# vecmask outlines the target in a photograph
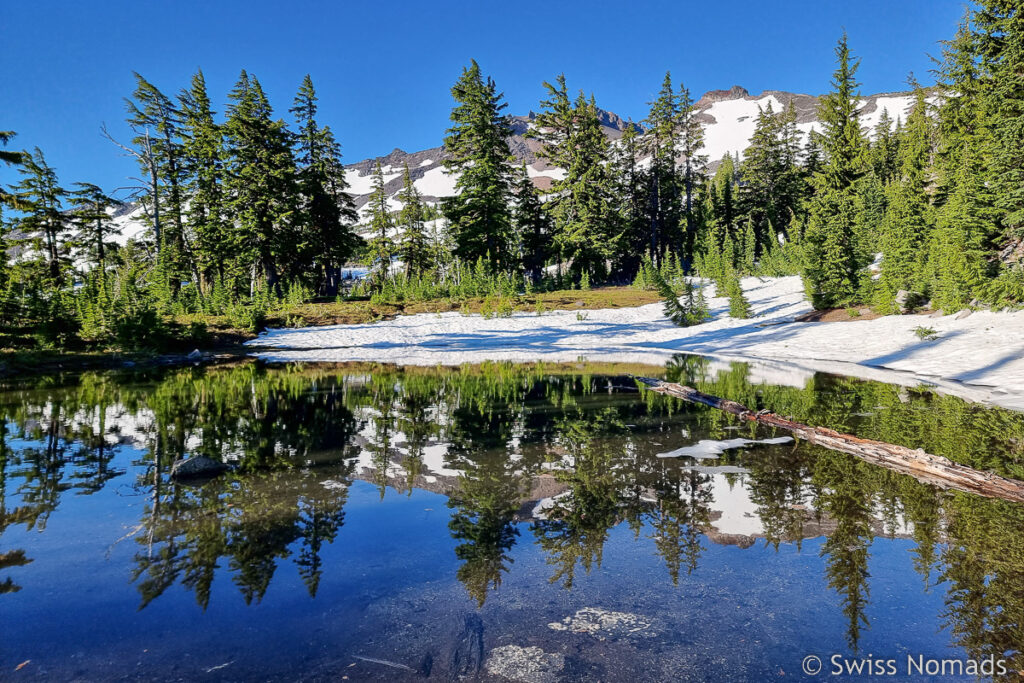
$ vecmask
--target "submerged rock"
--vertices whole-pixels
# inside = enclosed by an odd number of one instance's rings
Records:
[[[537,646],[523,647],[512,645],[507,645],[491,649],[486,664],[486,669],[491,674],[523,683],[555,683],[565,665],[565,655],[558,653],[547,653]]]
[[[652,623],[648,618],[635,614],[610,611],[598,608],[589,607],[578,610],[572,617],[567,617],[560,622],[549,623],[549,628],[555,630],[589,634],[600,640],[638,635],[647,636],[654,635],[650,632]]]
[[[178,479],[186,479],[210,477],[216,476],[229,468],[223,463],[206,456],[195,456],[187,459],[180,459],[174,462],[171,468],[170,477]]]

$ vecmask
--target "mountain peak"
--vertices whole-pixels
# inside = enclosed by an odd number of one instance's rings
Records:
[[[729,90],[712,90],[705,93],[696,103],[698,108],[709,105],[715,102],[730,100],[749,98],[750,94],[746,89],[738,85],[733,85]]]

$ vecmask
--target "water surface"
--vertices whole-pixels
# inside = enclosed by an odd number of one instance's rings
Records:
[[[785,435],[738,423],[724,413],[638,390],[623,368],[491,365],[444,369],[246,364],[240,366],[46,378],[0,386],[0,679],[447,680],[760,680],[801,675],[803,656],[887,657],[1004,658],[1024,669],[1024,506],[938,489],[845,455],[778,439]],[[748,366],[682,355],[660,373],[720,396],[859,435],[926,449],[976,467],[1024,478],[1024,415],[930,393],[831,376],[764,377]],[[230,471],[208,480],[182,482],[169,476],[172,462],[199,454],[227,463]]]

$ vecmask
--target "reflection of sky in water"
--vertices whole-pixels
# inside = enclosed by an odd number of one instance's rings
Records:
[[[6,547],[28,547],[34,562],[25,569],[24,590],[4,597],[2,664],[7,671],[28,658],[38,665],[33,670],[60,679],[79,671],[88,677],[142,673],[147,677],[193,676],[231,660],[231,666],[214,671],[227,677],[286,676],[300,670],[394,677],[404,671],[355,659],[355,654],[418,667],[427,653],[442,661],[457,641],[464,614],[476,608],[454,575],[459,565],[447,526],[450,513],[441,495],[415,489],[409,496],[389,490],[382,503],[373,484],[354,482],[346,508],[345,523],[336,541],[323,549],[324,576],[315,599],[310,598],[293,565],[282,561],[262,602],[246,606],[227,572],[219,569],[208,609],[203,613],[190,592],[175,585],[142,611],[130,576],[135,545],[130,540],[110,545],[124,534],[126,521],[138,518],[142,499],[122,497],[115,485],[94,496],[69,499],[51,516],[45,533],[9,529],[4,539]],[[837,596],[825,586],[820,539],[805,540],[801,550],[786,542],[776,551],[759,543],[747,549],[705,541],[699,569],[673,586],[645,526],[638,540],[624,523],[610,530],[599,571],[579,572],[571,592],[548,582],[552,571],[531,535],[529,523],[520,523],[520,541],[510,552],[515,565],[481,610],[486,648],[507,644],[536,645],[551,653],[576,649],[580,667],[604,665],[607,672],[650,671],[652,681],[667,675],[715,671],[742,677],[771,676],[780,669],[795,673],[804,653],[846,652],[844,619]],[[861,651],[889,656],[920,652],[951,656],[947,634],[935,632],[944,597],[941,590],[924,591],[922,580],[911,568],[911,540],[876,538],[871,548],[871,628],[862,633]],[[604,643],[590,636],[555,631],[546,626],[587,607],[639,614],[652,620],[651,636]],[[604,661],[611,652],[625,660]]]
[[[4,520],[0,554],[23,548],[30,564],[0,570],[23,589],[0,596],[0,670],[6,675],[28,659],[18,676],[52,679],[137,677],[165,679],[415,678],[429,667],[433,678],[446,679],[457,652],[464,659],[475,645],[465,615],[480,614],[483,654],[507,646],[533,647],[566,656],[558,675],[566,679],[656,680],[721,679],[762,680],[797,673],[804,654],[849,653],[850,615],[844,611],[841,586],[830,585],[830,557],[822,531],[832,533],[834,519],[817,524],[811,500],[798,508],[807,517],[803,542],[766,543],[757,494],[773,474],[759,465],[776,458],[787,464],[793,444],[757,444],[748,451],[684,462],[655,456],[708,438],[735,439],[736,431],[698,421],[692,413],[646,414],[634,397],[596,393],[582,398],[587,414],[629,404],[633,412],[625,420],[639,435],[650,424],[666,425],[664,431],[644,436],[650,451],[635,460],[647,474],[635,497],[644,512],[630,523],[623,498],[602,509],[600,500],[585,502],[596,515],[611,510],[610,527],[590,572],[576,562],[572,590],[565,590],[551,547],[575,497],[566,481],[517,497],[504,521],[514,532],[499,587],[492,586],[480,608],[459,573],[465,564],[450,524],[463,501],[419,488],[381,491],[365,446],[344,463],[225,477],[200,488],[178,486],[180,499],[216,501],[206,512],[168,507],[174,485],[165,479],[153,543],[147,543],[153,500],[148,453],[140,444],[118,446],[106,469],[119,473],[92,494],[72,488],[83,462],[77,443],[51,442],[55,462],[65,459],[57,507],[31,529],[15,515]],[[870,510],[865,614],[870,623],[859,630],[859,655],[966,657],[944,622],[951,595],[940,560],[925,579],[916,568],[914,529],[901,512],[888,516],[876,496]],[[482,478],[525,466],[534,475],[551,476],[552,466],[536,459],[536,434],[544,434],[563,462],[584,462],[596,452],[623,458],[633,435],[599,435],[575,448],[566,434],[583,423],[558,422],[571,412],[535,402],[537,409],[506,432],[510,450],[489,441],[475,451]],[[688,573],[684,560],[675,586],[659,546],[658,515],[693,481],[700,481],[709,513],[695,571]],[[188,568],[172,561],[136,576],[147,554],[159,562],[171,538],[180,555],[211,518],[227,527],[204,611]],[[329,500],[343,500],[340,523],[318,548],[320,576],[314,598],[298,564],[310,538],[283,534],[274,523],[302,509],[297,525]],[[635,632],[583,633],[549,627],[590,608],[636,616],[644,626]],[[442,492],[457,484],[457,466],[443,455],[448,446],[430,442],[416,483]],[[28,460],[7,466],[3,510],[33,504],[26,480],[43,489]],[[390,470],[399,484],[407,477],[408,437],[395,428]],[[911,481],[893,475],[893,489],[906,506],[934,503]],[[247,605],[243,585],[252,566],[266,571],[265,593]],[[373,442],[372,418],[383,411],[361,406],[352,433]],[[14,456],[47,446],[45,441],[10,437],[5,445]],[[165,584],[141,610],[140,587],[147,580]],[[821,464],[809,457],[802,467],[846,467],[846,457]],[[990,504],[962,496],[964,515]],[[474,437],[487,437],[488,422],[469,423]],[[126,422],[123,435],[148,431]],[[897,537],[880,534],[882,516]],[[250,559],[250,568],[237,565],[240,556]]]

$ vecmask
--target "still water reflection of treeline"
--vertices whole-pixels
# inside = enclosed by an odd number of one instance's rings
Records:
[[[576,576],[599,568],[609,531],[620,524],[651,537],[669,575],[677,583],[699,567],[708,542],[738,542],[714,528],[723,506],[715,497],[722,484],[741,491],[756,512],[758,531],[740,543],[794,544],[825,533],[826,582],[841,598],[852,648],[872,615],[868,559],[876,536],[908,535],[923,589],[945,592],[945,624],[955,642],[974,656],[1012,656],[1024,667],[1024,506],[941,490],[838,453],[794,443],[731,451],[711,460],[657,458],[658,454],[698,441],[776,436],[714,410],[639,391],[622,369],[499,364],[447,369],[316,366],[267,366],[251,363],[231,367],[54,377],[0,386],[0,537],[9,526],[45,530],[50,514],[70,496],[87,496],[116,483],[148,501],[128,536],[135,545],[133,576],[144,606],[180,583],[206,608],[215,576],[225,569],[247,603],[262,599],[281,562],[294,562],[310,595],[315,595],[326,568],[320,554],[342,529],[349,486],[354,478],[401,490],[428,488],[447,494],[459,579],[480,605],[513,568],[510,553],[517,543],[535,543],[548,559],[551,581],[571,590]],[[863,437],[918,447],[974,467],[1024,479],[1024,415],[918,390],[824,375],[811,376],[802,387],[751,382],[746,364],[717,365],[697,356],[679,356],[661,374],[715,395]],[[187,484],[169,476],[174,460],[202,454],[232,465],[226,475]],[[12,568],[31,566],[25,550],[0,546],[0,593],[20,590]]]

